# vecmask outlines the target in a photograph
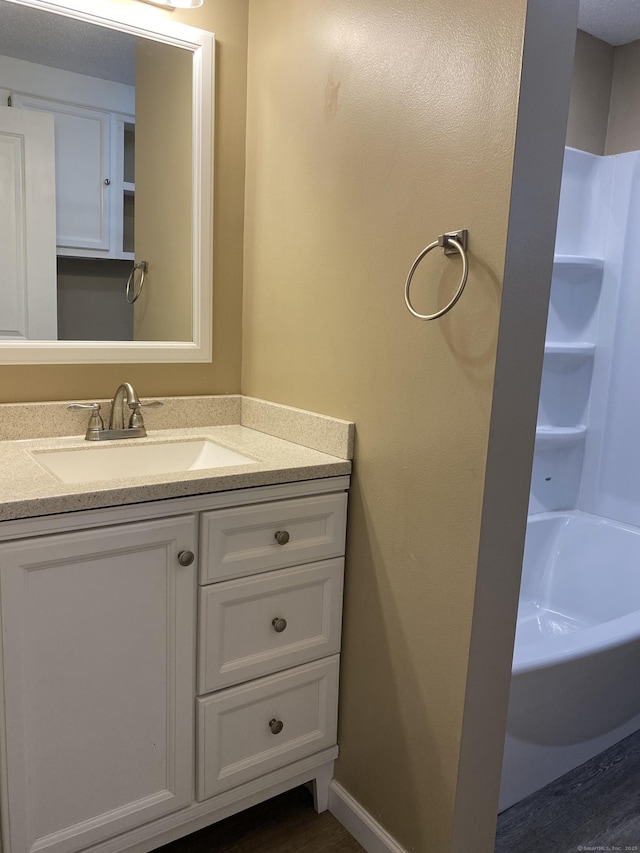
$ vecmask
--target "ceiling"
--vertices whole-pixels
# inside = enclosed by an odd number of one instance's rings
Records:
[[[132,85],[135,81],[135,41],[133,37],[106,28],[67,19],[61,16],[6,2],[0,1],[0,54],[21,58],[33,62]],[[613,45],[620,45],[640,39],[640,0],[580,0],[579,28]],[[74,50],[68,50],[71,42]]]
[[[579,28],[599,38],[612,45],[622,45],[640,39],[640,0],[580,0]]]
[[[0,0],[0,54],[43,65],[131,85],[135,85],[135,37],[110,29]]]

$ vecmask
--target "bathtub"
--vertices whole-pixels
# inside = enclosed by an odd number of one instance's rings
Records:
[[[640,728],[640,529],[602,518],[573,511],[533,515],[528,521],[514,656],[499,810],[503,810]]]

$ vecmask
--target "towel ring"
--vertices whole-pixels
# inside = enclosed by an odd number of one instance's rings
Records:
[[[126,284],[126,300],[130,305],[136,302],[141,294],[144,286],[146,273],[148,272],[148,262],[144,261],[139,262],[134,264]],[[135,278],[135,274],[138,269],[140,273],[138,285],[134,290],[133,299],[131,296],[132,285]]]
[[[405,302],[408,309],[415,317],[421,320],[434,320],[444,315],[452,309],[463,293],[468,277],[468,258],[466,253],[468,237],[468,230],[449,232],[439,236],[437,240],[428,245],[418,256],[410,269],[405,285]],[[442,247],[447,254],[459,253],[462,261],[462,275],[459,287],[452,299],[445,307],[432,314],[421,314],[414,309],[410,300],[410,288],[413,276],[417,268],[426,255],[436,247]]]

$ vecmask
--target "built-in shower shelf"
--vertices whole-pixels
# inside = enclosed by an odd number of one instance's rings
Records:
[[[557,254],[554,257],[554,265],[559,266],[567,266],[602,270],[604,266],[604,260],[599,257]]]
[[[588,358],[593,357],[595,350],[595,344],[590,342],[583,341],[571,342],[546,341],[544,350],[545,356],[556,356],[570,358]]]
[[[536,441],[547,446],[555,446],[574,443],[581,441],[586,435],[587,429],[586,425],[579,425],[567,427],[562,427],[543,425],[538,425],[536,429]]]

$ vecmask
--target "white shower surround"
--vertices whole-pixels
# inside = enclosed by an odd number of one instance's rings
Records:
[[[568,506],[554,506],[553,509],[577,509],[640,527],[640,335],[640,237],[640,152],[603,157],[567,148],[565,158],[559,215],[556,254],[598,257],[605,259],[599,300],[593,319],[595,354],[590,400],[585,421],[587,427],[584,457],[576,504]]]
[[[640,333],[640,152],[604,157],[566,149],[536,446],[502,780],[500,810],[508,807],[640,727],[640,683],[637,677],[640,646]]]
[[[542,513],[529,518],[512,679],[500,801],[502,811],[640,728],[640,681],[637,677],[637,664],[640,657],[640,528],[574,511],[563,513]]]

